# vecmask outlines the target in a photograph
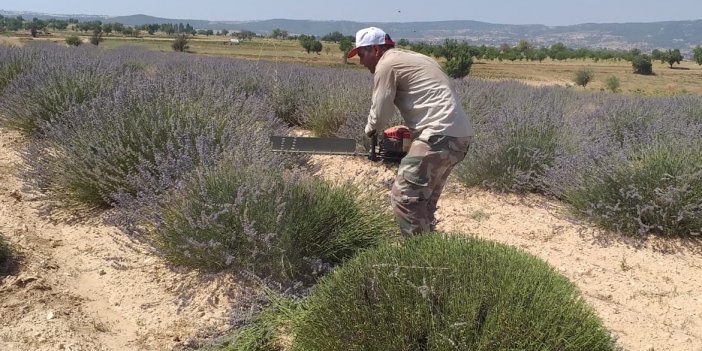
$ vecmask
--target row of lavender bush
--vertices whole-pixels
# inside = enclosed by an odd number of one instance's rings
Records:
[[[517,83],[500,83],[469,80],[456,84],[463,103],[476,125],[476,140],[466,160],[459,168],[458,173],[462,181],[469,185],[480,185],[500,191],[537,192],[560,198],[572,205],[577,212],[607,228],[628,234],[662,233],[669,235],[699,235],[702,231],[702,106],[702,98],[697,96],[655,97],[622,96],[603,93],[584,94],[557,87],[536,88]]]
[[[13,72],[2,92],[0,123],[26,133],[32,140],[24,154],[26,180],[55,207],[61,206],[71,211],[113,207],[111,219],[128,232],[151,243],[172,261],[204,269],[220,270],[232,268],[251,272],[281,288],[308,287],[317,277],[356,252],[391,237],[395,229],[386,207],[349,185],[334,185],[314,179],[304,172],[305,158],[270,152],[268,135],[287,133],[289,126],[274,115],[275,91],[290,80],[270,77],[291,77],[294,70],[288,66],[172,54],[161,54],[134,48],[107,51],[95,48],[65,48],[53,45],[34,45],[23,48],[0,48],[0,54],[11,59],[0,63],[1,68],[14,59]],[[312,114],[307,101],[292,110],[293,116]],[[330,94],[319,91],[317,99]]]
[[[491,82],[467,79],[456,81],[456,89],[475,126],[477,135],[467,159],[458,169],[459,178],[468,186],[480,186],[499,191],[542,193],[559,198],[573,205],[576,211],[606,227],[629,234],[655,232],[670,234],[697,234],[702,232],[700,142],[702,99],[696,95],[660,98],[582,93],[559,87],[532,87],[514,82]],[[370,99],[371,77],[367,72],[214,58],[196,58],[173,55],[158,55],[132,49],[95,53],[64,49],[48,50],[29,48],[0,54],[22,59],[31,56],[50,56],[50,62],[65,60],[84,61],[74,67],[92,67],[103,74],[79,71],[69,83],[47,84],[60,79],[54,77],[50,68],[32,68],[37,76],[23,75],[12,80],[0,103],[0,111],[7,124],[41,132],[41,124],[50,118],[77,119],[68,113],[58,116],[49,109],[33,105],[32,97],[55,91],[71,91],[61,96],[71,96],[68,106],[103,95],[113,96],[137,76],[150,78],[155,84],[182,85],[163,93],[185,101],[184,105],[206,108],[234,105],[240,100],[249,108],[257,101],[273,115],[290,126],[301,126],[321,135],[333,135],[356,138],[360,142]],[[29,66],[46,66],[40,58],[29,64],[0,68],[0,72],[17,72]],[[194,79],[190,83],[167,82],[169,74]],[[37,85],[45,87],[41,92],[29,93],[21,91]],[[37,116],[26,122],[24,116]],[[68,62],[64,71],[71,72]],[[19,113],[26,110],[39,112]],[[198,96],[198,103],[191,103]]]

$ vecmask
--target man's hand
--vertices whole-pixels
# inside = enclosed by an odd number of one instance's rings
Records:
[[[365,134],[370,138],[371,138],[376,134],[376,130],[371,128],[369,125],[366,125],[365,130]]]

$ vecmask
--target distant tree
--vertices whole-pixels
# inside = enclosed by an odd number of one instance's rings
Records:
[[[538,62],[543,62],[548,56],[548,54],[547,49],[543,48],[536,51],[535,52],[534,59],[540,61]]]
[[[112,31],[117,32],[123,32],[124,28],[125,28],[124,24],[117,22],[113,22],[111,26],[112,27]]]
[[[326,41],[328,41],[338,43],[344,36],[343,34],[337,31],[330,33],[322,37],[321,40]]]
[[[252,32],[254,31],[247,30],[243,30],[236,34],[237,39],[238,38],[244,40],[250,40],[255,37],[256,37],[256,33]]]
[[[406,47],[410,46],[410,43],[408,39],[401,38],[397,43],[397,45],[402,47]]]
[[[533,49],[533,45],[528,41],[525,39],[521,39],[518,43],[516,49],[521,52],[526,52]]]
[[[6,29],[10,31],[17,31],[23,28],[24,23],[24,19],[20,16],[18,16],[14,18],[7,18],[5,21],[6,25]]]
[[[181,35],[177,35],[172,44],[172,47],[174,51],[182,52],[188,49],[189,48],[188,44],[188,40],[185,34],[179,34]]]
[[[323,47],[323,44],[320,42],[322,41],[314,40],[313,40],[311,44],[311,51],[316,53],[318,54],[322,51]]]
[[[298,40],[301,46],[305,49],[308,54],[312,51],[313,44],[316,40],[314,36],[304,35],[305,34],[298,36]]]
[[[567,53],[568,49],[564,44],[559,42],[560,43],[553,44],[549,49],[548,55],[551,59],[558,60],[564,60],[568,58],[568,57]]]
[[[652,61],[660,61],[661,63],[665,63],[666,59],[664,53],[658,49],[654,49],[651,53],[651,57]]]
[[[84,22],[78,22],[77,27],[80,31],[84,32],[93,31],[97,29],[101,30],[102,26],[102,22],[100,21],[88,21]]]
[[[628,61],[629,61],[633,62],[634,58],[635,58],[642,55],[642,54],[641,50],[637,48],[633,48],[626,53],[623,58]],[[649,57],[649,62],[650,60],[650,56],[646,56]]]
[[[222,29],[219,33],[224,36],[228,35],[229,33],[230,32],[226,29]]]
[[[702,65],[702,47],[699,45],[697,45],[693,50],[693,58],[695,62],[699,65]]]
[[[411,50],[420,53],[430,56],[434,55],[435,50],[434,46],[424,42],[420,42],[416,43],[411,44]]]
[[[278,28],[274,28],[270,36],[271,38],[278,39],[286,39],[289,35],[287,31]]]
[[[343,63],[346,64],[348,60],[347,57],[348,54],[354,46],[353,39],[352,39],[348,37],[345,37],[340,40],[339,44],[339,48],[342,53],[342,55]]]
[[[65,40],[66,44],[70,46],[80,46],[82,43],[81,39],[77,36],[75,35],[71,35],[73,36],[68,36]]]
[[[169,35],[175,33],[176,29],[174,25],[170,23],[163,23],[159,25],[159,30]]]
[[[669,65],[671,69],[674,63],[680,64],[680,63],[683,59],[683,57],[679,49],[668,49],[665,54],[665,60]]]
[[[471,53],[470,48],[468,44],[464,42],[460,42],[454,39],[445,39],[444,43],[440,46],[434,51],[434,55],[438,57],[444,57],[448,61],[452,60],[455,57],[460,56],[467,57],[471,57]]]
[[[112,24],[103,24],[102,27],[103,32],[108,35],[113,31],[113,27]]]
[[[464,54],[460,54],[447,61],[444,64],[444,70],[449,77],[454,78],[462,78],[468,75],[473,62],[472,63],[472,58]]]
[[[585,68],[581,68],[576,71],[574,79],[575,84],[584,87],[594,78],[594,73],[591,69]]]
[[[93,31],[93,33],[90,38],[90,43],[97,46],[98,45],[104,40],[103,38],[103,34],[101,26],[96,28]]]
[[[47,21],[46,26],[58,30],[64,30],[69,27],[68,26],[68,21],[61,20],[57,19],[51,19]]]
[[[652,65],[650,56],[646,55],[638,55],[632,58],[632,65],[635,74],[649,75],[653,75]]]
[[[615,93],[619,90],[620,84],[620,80],[615,76],[610,76],[606,78],[605,83],[606,88],[612,92]]]

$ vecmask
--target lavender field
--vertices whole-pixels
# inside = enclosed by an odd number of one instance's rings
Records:
[[[255,179],[251,184],[262,184],[272,177],[284,177],[294,184],[300,180],[285,174],[307,161],[269,152],[266,141],[269,134],[284,134],[291,125],[305,128],[317,134],[356,138],[360,142],[370,98],[371,76],[365,72],[150,52],[133,47],[106,51],[88,47],[69,48],[52,45],[34,45],[21,48],[0,48],[0,124],[23,132],[34,141],[26,152],[26,180],[58,206],[78,210],[115,207],[119,210],[115,220],[134,233],[163,226],[164,213],[152,213],[186,186],[204,182],[202,172],[216,172],[224,164],[236,164],[244,179]],[[698,235],[702,230],[702,98],[697,96],[649,97],[580,93],[558,87],[533,88],[516,82],[492,82],[468,79],[455,82],[455,87],[477,130],[476,140],[468,156],[456,173],[464,184],[509,192],[537,192],[563,200],[578,214],[604,227],[629,235],[655,233],[670,235]],[[197,200],[209,209],[219,199],[213,194]],[[247,190],[240,190],[242,198],[226,199],[240,205]],[[199,226],[193,218],[178,225]],[[247,189],[246,184],[235,183],[231,189]],[[209,213],[208,221],[217,222],[217,213]],[[199,238],[190,244],[204,245]]]
[[[21,131],[30,142],[24,152],[23,182],[45,201],[49,216],[74,216],[79,218],[107,210],[111,222],[136,239],[148,243],[171,262],[209,271],[238,270],[286,294],[299,295],[313,286],[321,276],[365,250],[376,247],[398,235],[386,201],[352,186],[332,184],[311,175],[307,158],[273,153],[268,148],[268,135],[289,133],[293,126],[321,135],[355,138],[361,147],[366,114],[370,104],[371,77],[368,72],[152,52],[136,48],[104,50],[93,47],[68,48],[55,45],[32,45],[20,48],[0,48],[0,127]],[[496,192],[537,193],[562,201],[585,220],[624,235],[660,234],[663,238],[698,236],[702,231],[702,97],[689,95],[659,98],[578,92],[558,87],[537,88],[517,83],[468,79],[455,81],[455,88],[475,126],[476,137],[469,154],[454,174],[467,187],[482,187]]]

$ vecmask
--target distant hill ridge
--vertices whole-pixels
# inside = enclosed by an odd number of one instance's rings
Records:
[[[466,40],[472,45],[485,45],[498,46],[504,43],[514,45],[523,38],[538,46],[548,46],[560,42],[569,47],[624,49],[638,48],[647,51],[654,49],[670,49],[677,48],[684,52],[690,52],[693,47],[702,44],[702,20],[653,22],[649,23],[592,23],[562,26],[497,24],[467,20],[412,22],[366,22],[275,19],[255,21],[211,21],[191,19],[172,19],[155,17],[141,14],[115,17],[90,15],[62,15],[4,11],[0,10],[0,14],[13,16],[20,15],[26,18],[74,18],[84,21],[99,20],[105,23],[118,22],[128,25],[138,25],[156,23],[188,23],[196,29],[226,29],[230,31],[248,30],[261,34],[268,34],[277,28],[285,30],[292,34],[304,34],[320,36],[336,31],[352,36],[358,29],[372,25],[381,27],[395,39],[407,39],[411,41],[438,41],[448,38]]]

